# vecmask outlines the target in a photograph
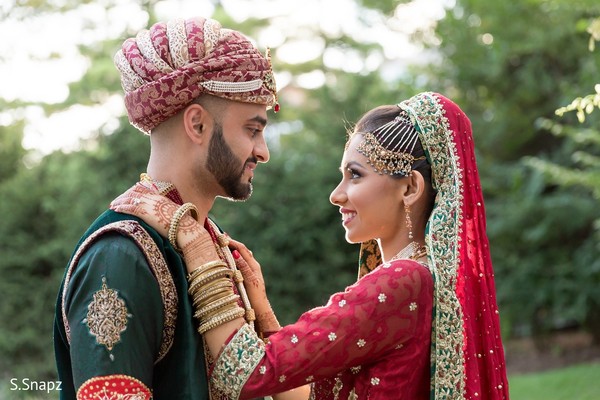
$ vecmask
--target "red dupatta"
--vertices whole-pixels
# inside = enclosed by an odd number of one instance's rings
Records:
[[[476,162],[470,120],[455,103],[439,94],[427,92],[419,94],[399,104],[409,115],[418,132],[432,170],[433,185],[437,192],[434,207],[426,228],[426,241],[429,267],[435,280],[431,359],[431,399],[509,399],[493,272],[487,236],[484,204]],[[381,263],[376,242],[363,243],[361,250],[359,278]]]

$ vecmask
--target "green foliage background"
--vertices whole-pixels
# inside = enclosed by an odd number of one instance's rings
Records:
[[[422,46],[432,62],[416,62],[408,71],[391,81],[372,71],[350,73],[325,66],[322,56],[303,64],[286,65],[275,57],[275,70],[296,75],[316,70],[323,71],[327,80],[319,89],[305,90],[293,83],[281,93],[282,112],[270,116],[274,131],[281,133],[270,138],[271,162],[258,167],[254,195],[244,204],[218,200],[212,214],[223,228],[249,246],[263,265],[273,306],[283,323],[293,322],[301,312],[327,301],[328,295],[355,281],[358,247],[345,243],[339,213],[327,200],[339,177],[338,169],[348,126],[367,110],[378,104],[393,104],[421,90],[440,91],[456,101],[472,119],[488,217],[488,226],[505,337],[533,334],[542,350],[547,332],[571,324],[592,332],[600,344],[600,217],[598,180],[576,180],[580,174],[598,176],[600,163],[589,162],[600,157],[599,113],[591,113],[581,125],[573,113],[558,117],[554,111],[593,89],[600,79],[600,52],[588,50],[588,26],[600,13],[597,1],[535,0],[492,2],[481,0],[459,0],[432,29],[414,33],[412,40]],[[2,112],[14,113],[14,123],[0,127],[0,289],[0,383],[15,377],[55,378],[51,329],[58,286],[75,243],[91,221],[144,170],[149,150],[148,139],[131,127],[124,118],[107,126],[75,152],[56,152],[35,163],[21,145],[25,121],[17,111],[30,104],[0,100]],[[133,33],[124,31],[122,37],[80,49],[92,62],[84,78],[70,87],[70,96],[63,105],[42,105],[48,114],[76,104],[98,104],[121,89],[111,58],[123,38]],[[324,38],[328,49],[357,52],[363,57],[384,52],[378,43],[362,43],[343,35],[335,36],[316,30],[310,34]],[[238,28],[254,38],[270,21],[257,19],[236,23],[218,3],[214,15],[224,26]],[[19,1],[14,12],[23,17],[61,11],[54,3]],[[375,2],[363,0],[356,4],[381,14],[381,23],[389,24],[400,1]],[[152,22],[154,2],[142,3]],[[64,2],[62,11],[80,6],[75,2]]]

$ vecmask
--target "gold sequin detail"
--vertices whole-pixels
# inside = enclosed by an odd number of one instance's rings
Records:
[[[113,348],[120,340],[120,335],[127,328],[128,317],[131,317],[125,304],[124,300],[119,297],[116,290],[108,288],[105,277],[103,277],[101,289],[94,293],[92,302],[89,304],[87,316],[83,321],[87,325],[90,332],[96,339],[97,343],[105,346],[111,352]]]

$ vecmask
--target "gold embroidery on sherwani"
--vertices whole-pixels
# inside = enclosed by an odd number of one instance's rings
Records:
[[[94,293],[92,302],[88,305],[88,312],[86,318],[82,321],[86,323],[90,332],[96,339],[97,343],[106,347],[108,351],[112,351],[114,345],[120,342],[120,333],[126,330],[128,320],[131,316],[128,312],[124,299],[120,298],[117,291],[108,287],[105,276],[103,277],[101,289]]]
[[[65,304],[66,295],[72,274],[83,253],[89,248],[92,243],[105,233],[115,231],[132,238],[145,255],[151,270],[157,280],[163,303],[163,332],[161,346],[155,364],[167,354],[174,340],[175,326],[177,317],[178,303],[177,291],[171,274],[164,258],[153,239],[141,226],[138,222],[131,220],[113,222],[101,228],[92,234],[82,243],[73,257],[66,274],[61,302],[63,321],[67,340],[70,344],[70,329],[67,318]]]

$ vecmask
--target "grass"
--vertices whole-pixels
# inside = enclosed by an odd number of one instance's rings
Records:
[[[556,370],[520,375],[514,375],[509,377],[509,387],[511,400],[595,400],[600,399],[600,363],[595,364],[583,364]]]

